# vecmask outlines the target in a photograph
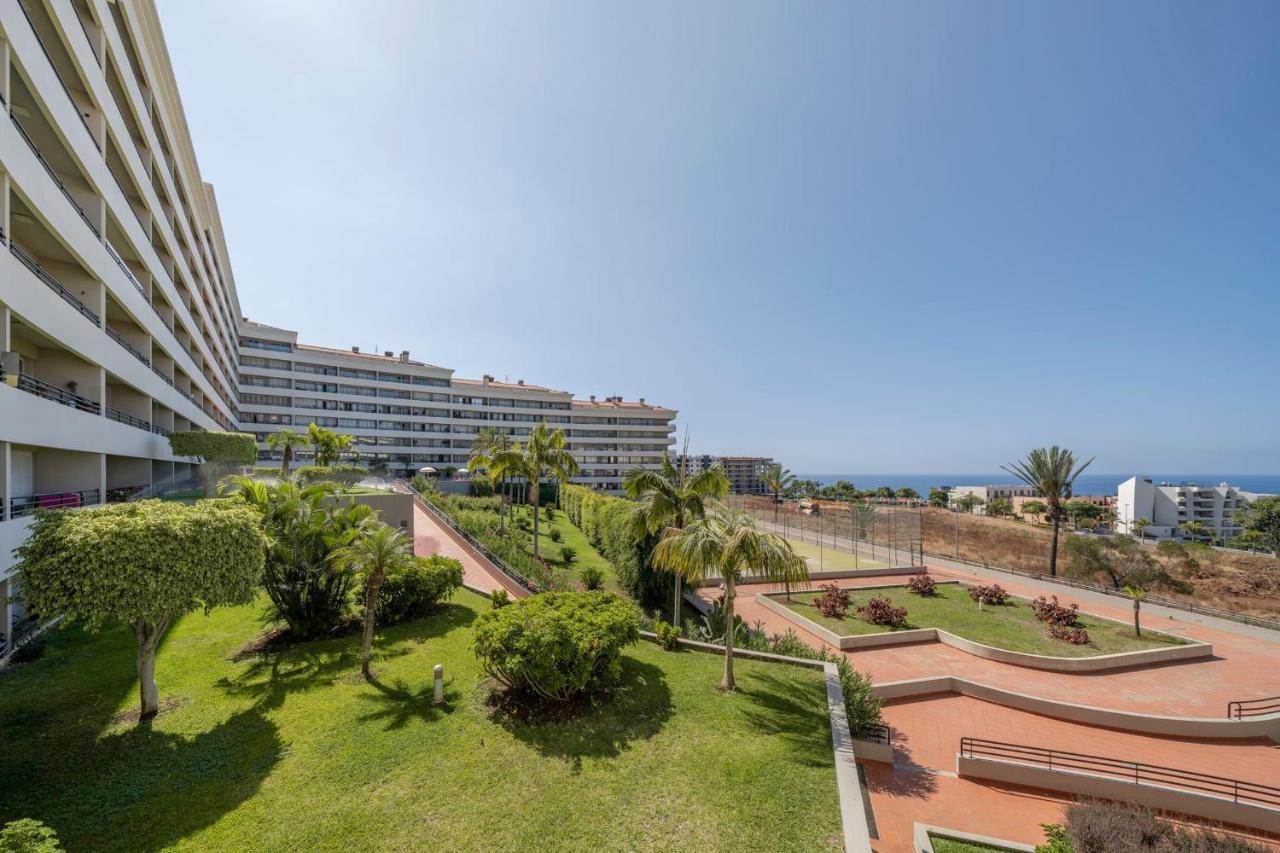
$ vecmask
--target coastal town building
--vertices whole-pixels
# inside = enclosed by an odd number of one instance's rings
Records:
[[[1022,484],[993,484],[991,485],[976,485],[954,486],[947,488],[948,504],[954,506],[958,500],[971,495],[980,499],[983,503],[973,511],[978,514],[985,514],[985,506],[993,500],[1001,498],[1012,501],[1016,498],[1035,498],[1039,492],[1033,487]]]
[[[1137,519],[1146,519],[1148,523],[1141,532],[1144,536],[1158,539],[1187,535],[1183,525],[1189,522],[1200,522],[1207,534],[1224,539],[1236,538],[1244,531],[1236,521],[1236,515],[1242,507],[1264,495],[1243,490],[1223,481],[1215,485],[1191,483],[1154,483],[1151,478],[1138,475],[1128,479],[1119,485],[1115,499],[1118,532],[1138,534],[1134,524]]]
[[[683,467],[689,474],[695,474],[719,464],[723,468],[730,482],[730,493],[744,495],[766,495],[767,491],[764,481],[764,474],[775,461],[769,457],[697,455],[673,454],[672,460],[677,469]]]

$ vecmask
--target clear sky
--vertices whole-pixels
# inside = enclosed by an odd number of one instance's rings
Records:
[[[770,454],[797,471],[956,472],[993,469],[1033,446],[1057,442],[1098,458],[1096,471],[1280,472],[1280,2],[1252,2],[586,2],[160,0],[159,7],[203,173],[216,186],[244,313],[257,320],[295,328],[312,344],[403,350],[472,378],[486,372],[588,394],[640,396],[678,408],[697,452]]]

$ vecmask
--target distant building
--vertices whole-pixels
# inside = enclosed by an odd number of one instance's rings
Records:
[[[679,469],[682,465],[689,474],[695,474],[708,469],[718,464],[722,466],[730,481],[730,489],[733,494],[756,495],[768,495],[763,478],[766,471],[775,461],[769,457],[725,456],[673,454],[672,462]]]
[[[1015,484],[995,484],[993,485],[977,485],[955,486],[948,488],[947,492],[949,505],[954,505],[957,500],[969,495],[973,495],[983,500],[983,505],[975,509],[976,513],[985,514],[985,506],[995,499],[1001,498],[1012,501],[1017,497],[1032,498],[1038,496],[1038,491],[1033,487]]]
[[[1013,514],[1033,523],[1041,523],[1047,521],[1043,513],[1028,513],[1024,511],[1025,504],[1029,502],[1044,502],[1043,498],[1036,496],[1017,496],[1012,499]],[[1115,506],[1115,495],[1073,495],[1070,501],[1082,501],[1107,509]]]
[[[1235,538],[1244,531],[1234,520],[1238,510],[1255,500],[1266,495],[1245,491],[1224,482],[1214,485],[1190,483],[1153,483],[1150,478],[1135,476],[1119,484],[1115,501],[1118,531],[1137,535],[1132,522],[1142,517],[1149,521],[1143,532],[1146,537],[1167,538],[1174,536],[1179,526],[1190,521],[1201,521],[1209,533],[1225,539]]]

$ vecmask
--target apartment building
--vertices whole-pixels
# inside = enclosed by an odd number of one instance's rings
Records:
[[[1155,483],[1149,478],[1137,475],[1118,485],[1115,501],[1118,531],[1137,535],[1132,523],[1142,517],[1150,522],[1143,532],[1146,537],[1169,538],[1178,533],[1180,526],[1190,521],[1202,521],[1206,530],[1216,537],[1230,539],[1239,536],[1244,530],[1235,521],[1235,515],[1242,507],[1264,495],[1242,490],[1225,482],[1214,485],[1190,483]]]
[[[1004,499],[1012,501],[1016,498],[1034,498],[1039,494],[1035,488],[1021,484],[991,484],[989,485],[977,485],[955,486],[947,488],[948,501],[950,505],[954,506],[955,502],[966,496],[973,495],[983,500],[983,505],[976,508],[975,512],[979,514],[985,514],[985,505],[996,499]]]
[[[281,456],[265,444],[271,432],[287,429],[303,432],[310,422],[353,436],[360,464],[384,463],[394,474],[409,474],[423,467],[466,469],[473,440],[482,428],[498,427],[515,441],[524,441],[538,421],[566,431],[568,446],[581,467],[575,482],[605,491],[619,491],[628,470],[637,467],[657,468],[673,443],[675,411],[640,400],[629,402],[615,396],[574,400],[572,393],[523,382],[500,382],[490,375],[477,380],[455,377],[452,369],[412,359],[408,351],[361,352],[358,347],[345,350],[298,343],[297,332],[246,320],[239,325],[241,430],[258,435],[260,464],[278,464]],[[295,464],[308,464],[312,454],[305,450],[295,453]]]
[[[723,468],[730,482],[730,490],[732,494],[753,495],[764,495],[768,493],[763,478],[767,470],[775,461],[768,457],[698,455],[674,454],[671,461],[678,469],[682,467],[690,474],[695,474],[717,465]]]
[[[12,548],[24,540],[31,515],[39,507],[91,505],[187,473],[193,460],[172,457],[165,437],[172,430],[237,428],[236,320],[239,307],[213,190],[201,177],[152,0],[5,0],[0,3],[0,94],[7,117],[0,121],[0,455],[0,602],[11,593]],[[6,643],[13,624],[7,603],[0,619]]]

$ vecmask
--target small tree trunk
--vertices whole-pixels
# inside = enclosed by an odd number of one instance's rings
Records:
[[[167,622],[154,626],[144,622],[138,622],[133,625],[137,644],[137,654],[136,663],[140,687],[140,720],[155,718],[159,710],[158,689],[155,679],[155,658],[160,638],[167,626]]]
[[[1060,520],[1059,515],[1055,512],[1053,520],[1051,550],[1049,564],[1049,572],[1051,577],[1056,577],[1056,572],[1060,525]]]
[[[361,671],[366,679],[371,679],[370,666],[371,650],[374,628],[376,608],[379,590],[383,575],[381,568],[372,571],[366,588],[364,620],[362,642],[362,656]]]
[[[735,621],[734,605],[735,597],[733,573],[725,571],[725,582],[724,611],[726,623],[725,646],[725,666],[721,689],[727,691],[736,690],[733,665],[734,661]]]
[[[539,485],[536,480],[532,480],[527,484],[530,491],[529,499],[532,507],[533,525],[533,535],[534,555],[535,559],[539,558],[540,553],[538,537],[539,533],[539,521],[538,517],[539,501]]]
[[[1140,622],[1140,601],[1135,598],[1133,604],[1134,617],[1135,635],[1139,637],[1141,636]]]
[[[283,448],[281,468],[281,481],[287,479],[291,458],[291,448],[287,445]]]
[[[680,616],[681,612],[682,595],[681,574],[675,573],[675,593],[673,607],[673,619],[672,624],[678,628],[681,624]]]

